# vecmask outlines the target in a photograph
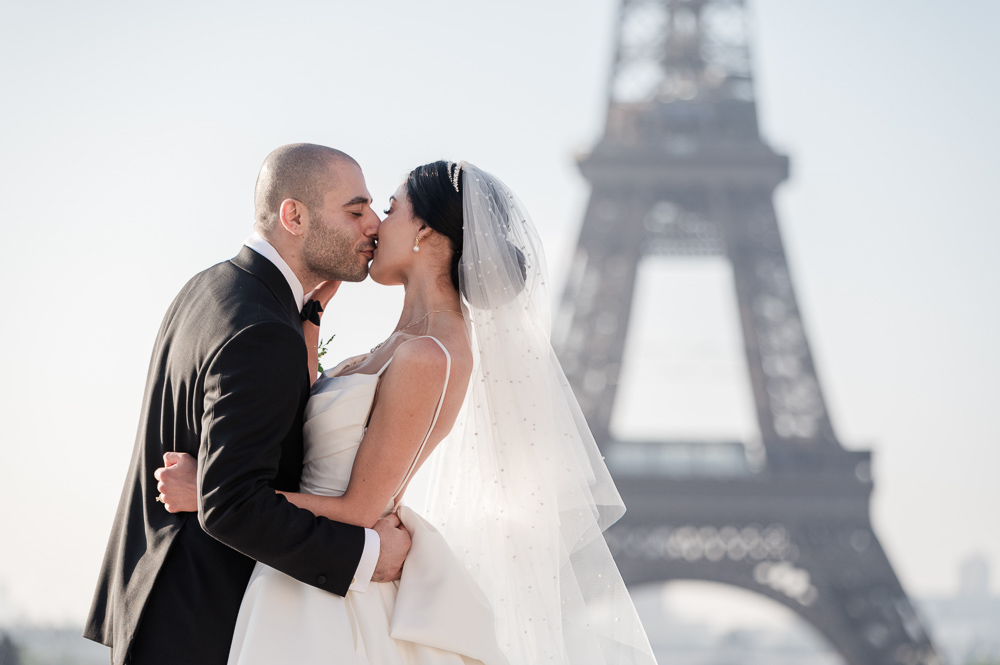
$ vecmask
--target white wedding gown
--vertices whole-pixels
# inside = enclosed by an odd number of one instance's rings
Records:
[[[412,535],[412,544],[399,583],[371,583],[365,592],[349,591],[345,598],[305,584],[261,563],[256,564],[243,599],[230,652],[229,665],[323,664],[354,665],[501,665],[507,662],[496,642],[493,611],[485,595],[455,556],[439,532],[406,506],[400,506],[397,513]],[[344,362],[318,379],[306,407],[304,431],[304,464],[300,491],[333,497],[345,493],[355,457],[365,430],[379,380],[392,358],[375,374],[334,375],[360,358]],[[430,430],[435,426],[443,398],[442,393]],[[395,496],[386,508],[384,515],[395,509]],[[439,340],[432,338],[444,349],[450,370],[451,357]],[[415,459],[400,489],[412,473]]]

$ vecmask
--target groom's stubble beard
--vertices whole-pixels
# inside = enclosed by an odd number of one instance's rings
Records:
[[[303,261],[307,270],[325,280],[336,280],[354,282],[364,281],[368,274],[368,263],[361,260],[360,251],[374,246],[373,242],[366,238],[356,241],[348,230],[325,224],[323,219],[317,219],[304,239],[303,250]]]

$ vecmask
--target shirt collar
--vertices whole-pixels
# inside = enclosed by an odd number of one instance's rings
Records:
[[[304,302],[304,290],[296,275],[272,245],[255,231],[250,237],[245,240],[244,245],[270,261],[277,267],[285,278],[293,294],[297,308],[301,312]]]

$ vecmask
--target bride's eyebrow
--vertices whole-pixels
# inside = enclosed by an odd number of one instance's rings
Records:
[[[343,207],[349,207],[355,205],[362,204],[366,205],[371,203],[371,200],[369,198],[362,196],[356,196],[345,204]]]

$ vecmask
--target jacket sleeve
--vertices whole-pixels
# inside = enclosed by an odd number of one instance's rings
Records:
[[[206,532],[223,543],[302,582],[345,596],[363,552],[365,537],[363,528],[335,522],[295,507],[271,488],[281,454],[281,443],[293,426],[300,422],[297,416],[307,371],[301,338],[294,330],[279,322],[262,322],[240,331],[218,351],[205,373],[204,412],[198,462],[199,521]]]

